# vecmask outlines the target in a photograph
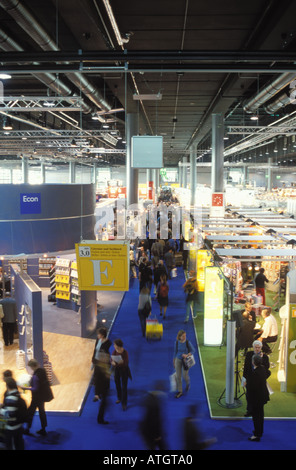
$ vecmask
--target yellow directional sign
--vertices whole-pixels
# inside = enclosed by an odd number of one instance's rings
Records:
[[[79,290],[128,291],[129,287],[129,243],[117,240],[115,241],[84,241],[76,245],[76,254],[78,277]]]

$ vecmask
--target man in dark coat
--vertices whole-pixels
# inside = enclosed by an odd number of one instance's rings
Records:
[[[31,403],[28,409],[28,416],[27,427],[24,432],[24,434],[30,434],[30,430],[35,412],[38,407],[41,429],[37,433],[44,436],[46,435],[47,419],[45,409],[45,402],[50,402],[53,398],[53,394],[51,390],[49,382],[47,378],[46,372],[44,368],[40,367],[36,359],[31,359],[28,363],[28,368],[32,370],[33,373],[30,385],[30,387],[21,387],[22,389],[27,390],[31,390],[32,394],[32,398]]]
[[[262,360],[262,365],[264,366],[266,373],[266,379],[271,375],[270,368],[270,362],[267,354],[262,352],[262,344],[259,340],[255,340],[252,345],[253,345],[253,351],[248,351],[245,357],[244,367],[243,372],[243,380],[246,387],[246,391],[247,409],[245,416],[251,416],[251,413],[249,401],[249,385],[253,372],[253,368],[252,359],[255,354],[259,355]]]
[[[249,397],[249,401],[254,427],[253,435],[248,439],[251,441],[260,441],[263,434],[264,422],[264,406],[269,400],[269,394],[266,382],[266,370],[262,363],[262,358],[258,355],[254,355],[252,359],[253,368],[253,372],[250,377],[248,389]]]

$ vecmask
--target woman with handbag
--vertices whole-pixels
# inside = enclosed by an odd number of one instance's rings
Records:
[[[188,359],[192,356],[195,350],[190,341],[186,339],[186,332],[183,330],[179,330],[176,341],[175,345],[175,349],[173,363],[176,373],[177,389],[176,398],[180,398],[183,394],[182,381],[182,376],[186,384],[186,393],[190,387],[190,383],[189,368],[186,363]]]

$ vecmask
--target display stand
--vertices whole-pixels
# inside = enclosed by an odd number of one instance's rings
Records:
[[[281,392],[296,393],[296,353],[295,355],[296,347],[296,270],[294,269],[287,274],[287,284],[286,301],[285,305],[281,308],[279,313],[281,318],[282,328],[281,328],[279,352],[278,380],[281,385]]]
[[[56,288],[55,275],[56,277],[55,268],[55,264],[54,264],[50,267],[49,272],[49,276],[50,290],[50,294],[48,297],[48,301],[55,302],[56,300]]]
[[[27,361],[28,357],[28,354],[32,354],[41,366],[43,363],[43,340],[42,309],[42,294],[41,290],[37,285],[30,277],[27,273],[22,273],[17,265],[11,265],[11,270],[14,277],[14,282],[15,298],[17,305],[18,313],[19,345],[19,349],[25,352]]]

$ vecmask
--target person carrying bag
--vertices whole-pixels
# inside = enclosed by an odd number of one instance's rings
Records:
[[[138,310],[138,314],[140,322],[143,337],[147,336],[146,335],[146,321],[149,316],[151,313],[152,304],[151,300],[150,291],[147,287],[143,287],[140,292],[139,299]]]
[[[186,333],[184,330],[180,330],[177,335],[177,338],[175,346],[175,351],[174,356],[173,363],[176,373],[177,389],[176,398],[180,398],[183,394],[182,381],[182,376],[186,384],[186,393],[190,387],[190,383],[189,368],[188,363],[189,359],[193,357],[195,350],[190,341],[186,340]],[[193,359],[192,361],[191,361],[193,366]]]

